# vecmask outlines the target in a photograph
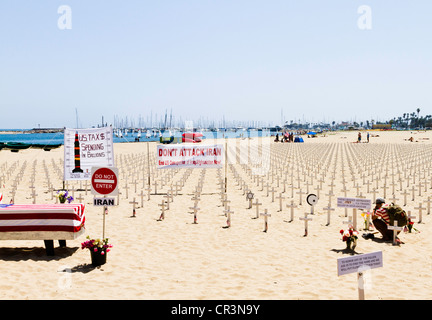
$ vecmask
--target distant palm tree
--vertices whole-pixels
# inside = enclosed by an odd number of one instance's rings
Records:
[[[417,110],[417,118],[419,116],[420,108],[417,108],[416,112]]]

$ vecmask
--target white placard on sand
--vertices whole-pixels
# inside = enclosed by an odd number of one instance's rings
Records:
[[[340,207],[346,208],[363,209],[370,209],[371,207],[371,201],[370,199],[356,198],[342,198],[338,197],[337,200],[337,206]]]
[[[362,270],[383,267],[382,251],[379,251],[371,253],[358,255],[347,257],[337,259],[338,272],[338,276],[344,275],[346,274],[358,272]]]

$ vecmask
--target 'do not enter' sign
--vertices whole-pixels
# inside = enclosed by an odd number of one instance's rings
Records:
[[[118,194],[118,178],[117,180],[118,173],[118,169],[114,167],[93,167],[91,177],[91,191],[93,195],[113,196]]]

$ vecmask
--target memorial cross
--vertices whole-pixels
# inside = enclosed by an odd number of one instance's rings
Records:
[[[166,209],[165,205],[165,201],[163,200],[161,204],[159,204],[157,205],[162,207],[161,208],[162,212],[158,220],[156,221],[160,221],[164,220],[165,214],[165,209]]]
[[[259,218],[259,206],[263,204],[261,202],[260,204],[257,198],[256,201],[256,202],[251,205],[256,206],[256,217],[251,219],[255,219]]]
[[[133,201],[132,201],[128,203],[133,204],[133,213],[132,217],[136,217],[136,204],[138,204],[138,201],[137,203],[134,196]]]
[[[398,231],[402,231],[403,229],[403,227],[399,227],[397,226],[397,222],[395,219],[394,224],[395,225],[391,226],[389,224],[388,229],[389,230],[393,230],[393,245],[394,245],[398,244],[396,242],[396,238]]]
[[[195,203],[194,207],[189,207],[189,209],[192,209],[194,214],[194,220],[193,224],[197,224],[197,212],[200,208],[197,207]]]
[[[294,218],[294,208],[297,208],[297,205],[294,205],[293,200],[291,200],[291,204],[289,206],[287,203],[286,207],[289,208],[290,208],[290,221],[288,222],[292,222]]]
[[[262,232],[267,232],[268,230],[268,217],[272,216],[271,215],[270,213],[269,215],[266,208],[264,211],[264,213],[260,213],[261,216],[264,216],[264,231]]]
[[[421,204],[417,207],[415,207],[413,208],[419,210],[419,218],[418,223],[421,223],[422,221],[422,211],[427,208],[422,207],[422,203],[419,203]]]
[[[327,226],[330,225],[330,221],[331,211],[333,211],[336,209],[329,207],[331,206],[326,206],[328,207],[323,208],[323,210],[327,211],[327,224],[326,224]]]
[[[305,211],[303,219],[301,216],[299,219],[300,220],[304,220],[305,224],[305,232],[304,236],[306,237],[308,234],[308,221],[311,221],[312,219],[313,218],[308,218],[308,213],[306,212]]]
[[[276,199],[279,199],[279,203],[280,207],[279,211],[282,211],[283,210],[282,203],[282,201],[286,198],[284,197],[283,196],[281,192],[280,194],[277,198],[276,196]]]

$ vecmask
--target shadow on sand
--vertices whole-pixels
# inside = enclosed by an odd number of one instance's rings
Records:
[[[41,261],[47,261],[60,260],[71,256],[80,248],[76,247],[55,247],[55,256],[47,256],[46,249],[43,247],[7,247],[5,248],[0,248],[0,260],[7,261],[24,261],[28,260]]]

